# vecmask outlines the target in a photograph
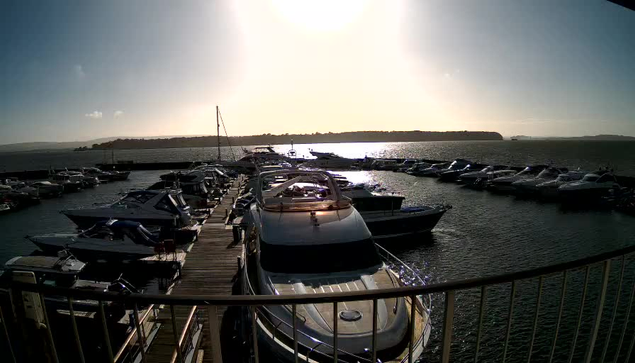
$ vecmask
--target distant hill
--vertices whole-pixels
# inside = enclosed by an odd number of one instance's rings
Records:
[[[293,140],[296,144],[315,143],[362,142],[396,142],[429,141],[458,141],[481,140],[503,140],[502,136],[496,132],[474,131],[455,131],[441,132],[419,131],[360,131],[356,132],[300,134],[288,134],[276,135],[270,134],[229,137],[229,142],[234,146],[256,145],[263,144],[269,145],[282,144],[288,144]],[[208,147],[217,147],[217,136],[203,136],[201,137],[184,137],[153,139],[121,139],[93,145],[92,150],[113,149],[138,149]],[[227,146],[228,140],[224,136],[221,140],[221,146]]]

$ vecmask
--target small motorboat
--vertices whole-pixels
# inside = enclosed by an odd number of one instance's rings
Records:
[[[113,219],[135,221],[141,223],[145,226],[176,228],[189,226],[192,220],[190,213],[190,208],[184,200],[179,190],[141,190],[130,192],[124,197],[113,204],[102,207],[70,210],[65,210],[61,212],[81,228],[89,228],[100,221]]]
[[[560,175],[567,173],[568,169],[560,169],[552,167],[548,167],[543,170],[534,178],[525,179],[516,181],[511,184],[516,190],[516,193],[520,195],[533,195],[539,193],[538,185],[547,182],[551,181],[555,181]]]
[[[487,180],[491,178],[493,172],[497,171],[508,170],[514,174],[517,172],[510,169],[506,166],[500,165],[489,165],[477,171],[470,171],[466,173],[461,174],[458,178],[460,182],[467,184],[472,184],[480,180]]]
[[[80,279],[79,275],[87,265],[65,251],[61,251],[57,257],[43,256],[21,256],[15,257],[6,262],[1,278],[9,281],[18,279],[22,282],[28,281],[49,286],[77,289],[84,291],[106,292],[107,291],[123,293],[138,292],[132,285],[121,277],[111,282],[106,282]],[[44,295],[44,299],[47,309],[55,311],[59,309],[65,311],[70,308],[67,296]],[[72,303],[74,312],[95,313],[99,312],[99,302],[95,300],[74,299]],[[104,302],[104,309],[108,320],[117,321],[126,314],[125,306],[117,302]]]
[[[455,181],[462,175],[469,172],[474,170],[474,167],[470,164],[469,164],[464,167],[460,169],[441,171],[438,173],[440,181],[450,182]]]
[[[404,172],[404,173],[418,163],[419,163],[419,161],[415,159],[405,159],[402,163],[398,164],[395,170],[393,171],[398,172]]]
[[[322,152],[310,151],[311,155],[317,158],[309,160],[302,164],[302,166],[311,168],[332,169],[348,169],[352,167],[356,160],[352,159],[345,158],[330,152]]]
[[[39,181],[31,183],[31,187],[36,188],[41,199],[42,198],[51,198],[58,197],[62,195],[64,191],[64,187],[62,185],[48,181]]]
[[[563,202],[574,203],[581,203],[596,202],[616,191],[620,189],[620,187],[614,175],[609,172],[604,172],[600,175],[599,172],[586,174],[581,180],[570,182],[560,186],[558,189],[558,194]]]
[[[100,180],[95,176],[89,176],[82,173],[78,171],[67,171],[68,174],[76,177],[81,178],[82,184],[82,188],[92,188],[100,184]]]
[[[428,177],[437,177],[439,172],[447,167],[449,165],[446,163],[435,163],[437,164],[433,164],[426,168],[420,169],[415,170],[408,174],[410,174],[415,176]]]
[[[415,175],[419,172],[431,167],[432,164],[425,162],[417,162],[405,171],[407,174],[411,175]]]
[[[50,176],[49,181],[61,185],[64,189],[64,193],[76,192],[81,190],[84,185],[83,182],[83,177],[78,175],[69,174],[68,172],[64,171],[65,172],[60,172]]]
[[[158,238],[150,232],[138,222],[110,220],[99,222],[89,229],[78,233],[66,233],[31,236],[26,237],[44,252],[53,253],[63,250],[67,250],[77,257],[87,261],[104,260],[110,261],[135,260],[155,255],[155,248],[160,244]]]
[[[113,180],[113,173],[104,171],[98,168],[94,167],[82,167],[80,170],[85,176],[94,177],[98,179],[101,183],[105,183],[109,182]]]
[[[560,174],[556,179],[543,182],[536,185],[537,191],[542,198],[556,198],[558,195],[558,188],[561,186],[571,182],[580,180],[588,173],[585,171],[581,171],[578,170],[574,171],[570,171],[566,173]]]
[[[521,171],[514,174],[510,176],[503,176],[492,179],[487,183],[487,189],[496,192],[513,192],[517,189],[511,184],[517,181],[534,178],[536,176],[542,171],[548,167],[547,165],[536,165],[534,166],[528,166]]]
[[[400,278],[399,270],[413,271],[373,242],[373,237],[358,212],[342,194],[333,178],[325,172],[285,170],[260,174],[256,199],[249,212],[250,220],[243,249],[242,284],[244,294],[257,295],[296,295],[357,290],[368,291],[406,286],[406,282]],[[334,339],[333,318],[338,321],[337,357],[342,361],[368,361],[372,338],[376,336],[377,357],[383,361],[395,359],[402,361],[416,361],[428,341],[431,325],[429,314],[430,301],[427,295],[424,299],[396,298],[377,300],[377,331],[373,335],[373,301],[355,301],[340,304],[338,312],[333,316],[331,304],[301,304],[295,312],[289,305],[274,305],[256,308],[256,313],[251,319],[260,341],[267,345],[273,354],[286,361],[294,361],[294,341],[292,337],[297,336],[298,360],[314,362],[333,361]],[[411,331],[415,333],[411,357],[408,351]],[[414,319],[410,321],[409,312],[414,303]],[[280,183],[276,176],[283,176],[286,181]],[[415,280],[425,282],[415,274]],[[295,326],[297,334],[292,333]]]
[[[347,190],[343,190],[342,194],[351,199],[353,204],[363,218],[374,239],[378,241],[384,239],[401,239],[429,232],[434,228],[441,218],[452,207],[447,205],[439,205],[421,206],[401,208],[405,197],[394,194],[373,192],[366,186],[362,184]]]

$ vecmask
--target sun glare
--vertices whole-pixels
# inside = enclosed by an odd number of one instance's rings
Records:
[[[331,0],[272,0],[277,12],[286,20],[298,26],[305,28],[310,31],[321,32],[328,32],[340,30],[357,20],[367,4],[367,0],[349,0],[345,1]]]

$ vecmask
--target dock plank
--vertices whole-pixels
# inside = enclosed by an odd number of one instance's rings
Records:
[[[185,262],[181,271],[181,278],[172,290],[172,295],[231,295],[238,270],[237,258],[241,251],[240,244],[233,243],[233,236],[231,228],[226,228],[225,223],[226,217],[231,208],[233,198],[238,196],[240,179],[235,181],[224,197],[213,210],[212,214],[202,226],[201,232],[196,242],[189,253],[185,257]],[[146,355],[147,362],[154,363],[170,362],[174,349],[174,338],[170,310],[167,306],[159,315],[158,319],[164,321],[155,339],[149,348]],[[203,324],[203,335],[199,349],[203,353],[202,362],[209,363],[213,362],[207,317],[207,311],[201,309],[199,317]],[[178,335],[182,330],[190,307],[175,307],[176,324]],[[218,307],[218,314],[219,323],[223,320],[227,307]]]

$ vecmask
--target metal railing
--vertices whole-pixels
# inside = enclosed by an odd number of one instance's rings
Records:
[[[209,334],[212,354],[217,361],[222,361],[222,347],[216,308],[225,306],[246,307],[251,318],[258,318],[257,311],[273,305],[290,306],[295,313],[299,305],[332,303],[334,308],[332,354],[328,359],[336,362],[347,360],[338,346],[338,304],[365,300],[373,302],[373,318],[372,341],[366,361],[377,362],[377,302],[382,299],[405,298],[415,299],[439,293],[443,298],[441,319],[434,326],[442,331],[437,341],[432,340],[427,350],[437,352],[439,361],[446,363],[453,357],[453,341],[458,293],[474,289],[479,289],[478,313],[471,315],[475,323],[469,333],[476,332],[474,346],[463,350],[473,357],[468,360],[478,362],[485,332],[484,321],[488,315],[486,302],[491,291],[500,286],[509,287],[509,302],[504,319],[504,337],[495,342],[502,343],[502,353],[497,361],[520,360],[519,351],[511,352],[511,342],[514,335],[515,309],[524,308],[516,302],[522,297],[518,292],[522,280],[538,279],[530,322],[531,329],[529,344],[523,353],[529,363],[538,348],[536,335],[540,330],[540,319],[547,295],[543,293],[548,278],[562,279],[558,295],[548,295],[558,299],[555,330],[551,339],[548,357],[549,362],[564,361],[571,362],[578,354],[584,357],[574,361],[625,362],[630,361],[635,343],[635,328],[630,323],[635,292],[635,279],[627,265],[635,251],[635,246],[625,248],[573,261],[501,275],[417,286],[410,286],[390,289],[297,295],[232,295],[228,296],[120,294],[109,292],[93,292],[25,283],[13,283],[3,286],[12,298],[24,292],[37,293],[43,308],[45,324],[51,332],[44,296],[67,296],[75,343],[64,349],[72,349],[81,361],[85,361],[80,337],[82,333],[74,320],[73,301],[84,299],[99,301],[103,340],[109,362],[115,362],[121,351],[113,352],[103,307],[104,302],[116,302],[134,306],[135,316],[139,316],[137,306],[149,306],[153,304],[164,304],[171,309],[174,346],[172,361],[185,362],[182,349],[189,327],[198,323],[196,311],[207,307]],[[584,270],[584,280],[571,342],[565,342],[564,325],[565,301],[571,298],[567,293],[574,271]],[[15,363],[25,355],[19,351],[25,345],[19,343],[20,335],[12,332],[20,312],[11,299],[11,309],[4,305],[0,311],[0,319],[3,325],[2,333]],[[300,354],[298,321],[294,318],[287,338],[293,342],[290,353],[296,360],[324,360],[324,355],[317,353],[317,346],[309,351],[315,358]],[[263,346],[260,342],[257,324],[251,324],[249,335],[251,358],[258,363]],[[590,272],[593,267],[602,267],[595,305],[590,302]],[[174,306],[191,306],[183,331],[176,330]],[[54,362],[60,362],[54,340],[50,337],[47,353]],[[616,283],[610,284],[611,265],[621,263]],[[139,342],[144,343],[141,324],[143,318],[134,320]],[[413,360],[414,332],[409,328],[409,359]],[[615,287],[616,294],[612,305],[606,303],[609,286]],[[587,322],[591,325],[588,334],[582,334],[581,325]],[[621,298],[626,285],[631,285],[628,299]],[[608,329],[602,329],[603,344],[598,344],[602,322]],[[559,347],[569,343],[567,358]],[[148,361],[141,348],[141,362]],[[415,315],[414,307],[409,316]]]

